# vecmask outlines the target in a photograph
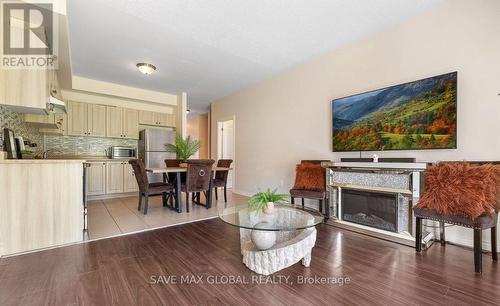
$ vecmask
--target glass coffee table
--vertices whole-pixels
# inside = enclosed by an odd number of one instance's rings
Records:
[[[315,226],[325,220],[322,215],[306,211],[287,205],[275,205],[271,212],[266,213],[250,210],[245,206],[238,206],[224,209],[219,211],[219,218],[226,223],[240,228],[240,236],[241,252],[243,256],[243,263],[251,270],[259,274],[268,275],[290,266],[301,260],[303,265],[309,267],[311,259],[311,252],[316,240],[316,230]]]

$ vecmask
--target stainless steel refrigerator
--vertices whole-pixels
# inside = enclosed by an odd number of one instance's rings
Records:
[[[161,167],[165,167],[164,159],[175,159],[176,157],[175,153],[166,152],[165,145],[168,144],[173,144],[175,141],[175,131],[166,129],[146,129],[141,131],[140,130],[139,149],[139,158],[143,160],[147,168]],[[148,173],[148,178],[150,183],[155,182],[163,182],[163,174],[156,174]]]

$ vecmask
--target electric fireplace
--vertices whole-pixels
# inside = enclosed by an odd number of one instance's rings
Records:
[[[379,192],[344,189],[342,193],[342,212],[341,210],[342,220],[355,223],[380,229],[393,232],[398,232],[398,198],[397,194],[392,194]]]

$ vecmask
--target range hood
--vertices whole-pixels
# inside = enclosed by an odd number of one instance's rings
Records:
[[[48,100],[47,107],[47,112],[48,114],[53,113],[66,113],[66,106],[64,102],[50,95]]]

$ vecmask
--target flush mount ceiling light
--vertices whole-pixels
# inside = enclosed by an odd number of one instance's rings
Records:
[[[154,65],[146,63],[140,63],[136,64],[136,66],[139,70],[140,72],[144,74],[149,75],[155,72],[156,71],[156,67]]]

